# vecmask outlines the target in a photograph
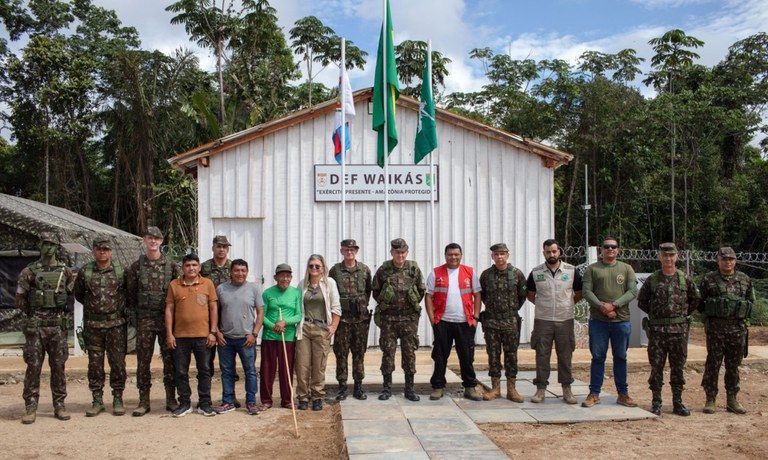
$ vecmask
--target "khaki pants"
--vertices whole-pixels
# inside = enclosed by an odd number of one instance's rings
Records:
[[[327,358],[330,348],[330,341],[327,337],[328,331],[322,327],[308,323],[304,323],[302,331],[302,339],[296,342],[295,363],[295,371],[297,384],[296,393],[298,401],[305,401],[322,399],[325,395],[325,374]]]

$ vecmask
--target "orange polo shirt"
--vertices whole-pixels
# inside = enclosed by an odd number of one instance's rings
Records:
[[[166,305],[172,303],[175,307],[174,314],[173,335],[178,338],[192,338],[207,337],[211,331],[209,313],[209,303],[218,301],[216,290],[212,280],[199,276],[191,283],[186,283],[182,278],[173,280],[169,286],[166,299]]]

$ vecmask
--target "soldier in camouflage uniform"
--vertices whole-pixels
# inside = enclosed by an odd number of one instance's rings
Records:
[[[213,258],[206,260],[201,264],[200,275],[211,280],[216,288],[220,285],[231,280],[231,261],[228,257],[231,245],[226,235],[216,235],[213,239],[212,244]],[[216,352],[215,346],[209,349],[209,367],[212,377],[215,371],[214,363]],[[237,408],[241,407],[240,401],[235,400],[235,404]],[[239,381],[239,376],[235,372],[235,381]]]
[[[500,397],[501,355],[504,351],[504,368],[507,381],[507,399],[521,404],[524,398],[516,391],[517,354],[520,338],[521,319],[518,312],[526,300],[527,289],[525,276],[520,270],[508,263],[509,252],[505,243],[498,243],[490,247],[494,264],[480,275],[481,297],[486,309],[480,315],[485,339],[492,387],[484,396],[485,401]]]
[[[363,400],[367,398],[362,386],[364,375],[364,356],[367,349],[367,342],[371,316],[368,307],[372,289],[372,279],[369,267],[355,259],[359,248],[353,239],[342,240],[340,251],[344,260],[334,265],[328,275],[335,280],[339,291],[342,313],[340,324],[334,338],[333,350],[336,357],[336,376],[339,386],[336,400],[344,400],[347,396],[348,358],[350,350],[352,354],[354,387],[353,395],[356,399]]]
[[[132,416],[141,416],[150,411],[151,366],[156,340],[159,344],[163,365],[163,378],[166,394],[166,410],[173,411],[178,407],[175,395],[173,352],[166,345],[166,334],[164,314],[166,293],[171,280],[181,276],[180,267],[174,261],[162,254],[160,247],[163,241],[163,235],[159,228],[150,225],[145,233],[144,244],[147,252],[131,265],[126,273],[128,293],[128,307],[131,320],[136,328],[137,384],[140,399],[138,406],[133,412]]]
[[[662,268],[651,275],[645,282],[639,292],[638,299],[638,307],[649,315],[643,324],[649,339],[647,350],[651,370],[648,382],[652,393],[652,401],[651,412],[661,416],[662,399],[661,394],[663,383],[663,371],[668,355],[670,366],[670,384],[673,396],[673,413],[683,416],[689,416],[690,412],[682,402],[682,393],[685,382],[683,371],[686,363],[689,326],[689,314],[697,309],[700,295],[696,286],[691,279],[675,266],[678,259],[678,252],[675,243],[665,243],[660,245],[659,256]]]
[[[745,273],[735,270],[736,254],[731,247],[721,247],[718,252],[717,258],[719,270],[707,273],[701,283],[701,302],[699,308],[703,315],[706,335],[707,355],[702,385],[706,393],[706,402],[704,413],[710,414],[715,412],[718,389],[718,378],[721,364],[725,359],[725,386],[727,394],[727,411],[745,415],[746,410],[737,399],[739,388],[739,366],[747,350],[748,331],[747,324],[756,297],[751,280]]]
[[[55,417],[61,420],[69,420],[70,416],[65,409],[66,388],[65,363],[68,357],[67,330],[67,301],[75,283],[75,276],[72,271],[57,259],[57,253],[60,248],[59,242],[54,234],[45,231],[41,235],[40,259],[24,268],[20,274],[17,282],[16,305],[26,316],[24,331],[26,341],[23,356],[27,366],[24,383],[23,398],[27,409],[21,423],[30,424],[35,422],[40,390],[40,376],[46,352],[51,370],[50,384],[52,393]]]
[[[125,415],[125,410],[122,397],[125,388],[126,374],[125,359],[127,343],[126,314],[125,310],[126,298],[126,279],[123,267],[112,259],[112,242],[107,238],[97,237],[93,243],[93,254],[95,261],[87,263],[79,272],[75,283],[74,292],[75,297],[83,306],[83,334],[88,355],[88,379],[93,398],[91,408],[86,411],[86,416],[93,417],[104,411],[103,390],[105,381],[104,360],[106,354],[110,367],[110,384],[113,396],[113,415]]]
[[[387,401],[391,396],[392,373],[394,369],[394,357],[397,346],[397,340],[400,339],[403,370],[405,374],[405,397],[413,402],[420,399],[414,390],[414,375],[416,371],[415,354],[419,344],[418,333],[418,326],[421,309],[420,303],[426,292],[423,275],[415,261],[407,260],[408,245],[401,237],[391,241],[391,252],[392,260],[385,261],[376,272],[372,284],[372,294],[377,303],[374,321],[382,329],[379,342],[382,353],[381,369],[383,376],[383,389],[378,399]]]

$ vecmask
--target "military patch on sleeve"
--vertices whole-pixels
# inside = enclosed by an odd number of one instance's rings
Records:
[[[623,286],[625,279],[624,275],[620,274],[616,276],[616,283]]]

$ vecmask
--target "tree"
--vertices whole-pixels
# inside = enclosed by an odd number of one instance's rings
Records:
[[[423,73],[424,61],[428,46],[427,42],[421,41],[406,40],[395,46],[396,63],[398,72],[398,77],[405,87],[401,88],[401,94],[417,97],[420,93],[421,89],[421,80]],[[445,86],[445,79],[448,75],[447,65],[452,61],[448,58],[443,56],[441,52],[432,50],[432,69],[433,93],[439,96],[442,92],[438,89]]]

